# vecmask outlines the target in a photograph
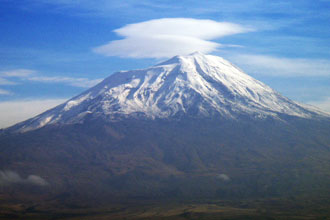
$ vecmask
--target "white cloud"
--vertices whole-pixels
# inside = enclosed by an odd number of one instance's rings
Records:
[[[101,81],[103,80],[101,79],[96,79],[78,78],[59,76],[41,76],[37,74],[37,71],[28,69],[12,69],[14,70],[4,71],[0,72],[0,76],[3,78],[0,78],[0,85],[14,85],[18,84],[5,78],[17,78],[22,80],[35,81],[46,83],[62,83],[77,87],[89,88],[95,85]],[[0,89],[0,95],[3,94],[7,94],[5,90],[4,89],[2,93]]]
[[[217,178],[222,180],[225,181],[229,181],[230,179],[230,177],[228,175],[224,174],[221,174],[217,175]]]
[[[240,25],[226,22],[218,22],[211,20],[201,20],[189,18],[164,18],[162,19],[157,19],[139,23],[126,25],[122,28],[115,30],[116,33],[122,36],[127,37],[145,37],[158,35],[163,36],[185,36],[192,37],[200,39],[208,40],[229,35],[245,32],[248,30]]]
[[[48,182],[41,177],[36,175],[30,175],[23,181],[30,184],[32,184],[41,186],[45,186],[48,185]]]
[[[4,78],[0,78],[0,85],[15,85],[18,84],[14,82],[6,79]]]
[[[230,35],[252,31],[253,30],[237,24],[225,22],[218,22],[211,20],[203,20],[187,18],[162,18],[139,23],[130,24],[114,31],[125,39],[112,41],[99,47],[93,49],[94,52],[109,56],[114,56],[140,58],[162,58],[191,53],[197,51],[204,53],[209,53],[222,46],[221,45],[210,40],[219,38]]]
[[[18,77],[19,78],[26,77],[36,72],[34,70],[26,69],[13,69],[15,70],[4,71],[0,71],[0,85],[17,85],[17,83],[7,79],[6,78]],[[0,93],[1,95],[1,91]]]
[[[36,175],[30,175],[25,179],[21,177],[18,173],[11,171],[1,171],[0,169],[0,185],[4,185],[21,184],[29,184],[41,186],[45,186],[48,185],[48,182],[41,177]]]
[[[13,69],[15,70],[4,71],[0,72],[1,76],[10,77],[25,77],[30,75],[36,73],[36,71],[28,69]]]
[[[66,77],[62,77],[56,76],[52,77],[36,76],[37,77],[32,77],[26,78],[31,81],[35,81],[49,83],[63,83],[68,84],[72,86],[80,87],[89,88],[93,86],[102,81],[102,79],[96,79],[92,80],[85,78],[78,78]]]
[[[0,128],[4,128],[8,127],[17,123],[28,119],[37,115],[66,101],[66,99],[49,99],[45,100],[24,100],[12,101],[0,102]]]
[[[10,95],[13,94],[9,91],[2,89],[0,89],[0,95]]]
[[[327,97],[327,98],[317,101],[312,101],[307,104],[309,104],[313,105],[329,113],[330,113],[330,97]]]
[[[232,56],[231,59],[237,63],[241,67],[247,71],[257,75],[287,76],[330,76],[330,60],[320,59],[305,59],[287,58],[283,58],[271,56],[246,54],[244,55],[240,55]]]

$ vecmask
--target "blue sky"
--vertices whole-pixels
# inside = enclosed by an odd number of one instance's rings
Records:
[[[224,57],[241,68],[247,73],[269,85],[284,95],[294,100],[315,105],[330,112],[330,0],[279,0],[275,1],[261,0],[212,0],[208,1],[130,0],[125,1],[103,0],[94,1],[84,0],[0,0],[0,127],[4,127],[37,114],[74,96],[116,71],[148,67],[177,53],[185,53],[197,49],[204,52]],[[159,45],[170,45],[165,48]],[[184,28],[192,26],[197,28]]]

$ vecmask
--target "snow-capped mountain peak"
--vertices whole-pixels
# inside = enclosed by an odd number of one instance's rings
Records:
[[[307,118],[322,114],[326,117],[326,114],[294,102],[281,95],[266,85],[246,74],[223,58],[196,52],[186,56],[176,56],[166,61],[146,69],[116,72],[94,87],[58,106],[36,117],[15,125],[11,129],[22,132],[39,128],[51,124],[81,123],[87,115],[94,117],[102,117],[108,120],[118,120],[129,117],[160,118],[180,117],[186,115],[193,117],[221,117],[235,119],[242,114],[255,118],[276,117],[281,114]]]

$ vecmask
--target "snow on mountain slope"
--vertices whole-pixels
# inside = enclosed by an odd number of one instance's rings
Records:
[[[268,116],[277,118],[279,114],[308,118],[319,115],[327,116],[327,114],[292,101],[278,93],[266,85],[244,73],[239,69],[224,59],[216,56],[206,55],[197,52],[186,56],[176,56],[167,61],[146,69],[119,72],[115,73],[94,87],[73,98],[65,103],[54,108],[40,115],[12,127],[11,129],[22,132],[39,128],[49,124],[60,123],[80,123],[87,114],[93,117],[102,117],[109,120],[118,120],[129,117],[163,118],[176,117],[187,115],[195,117],[221,117],[234,119],[241,115],[246,115],[256,118],[263,118]]]

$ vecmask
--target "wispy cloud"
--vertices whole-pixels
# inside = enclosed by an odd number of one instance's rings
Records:
[[[252,31],[252,29],[244,27],[238,24],[223,22],[218,22],[211,20],[203,20],[187,18],[166,18],[162,19],[158,19],[127,25],[114,31],[120,36],[124,37],[124,39],[112,41],[99,47],[93,49],[94,52],[108,56],[130,57],[137,58],[160,58],[169,57],[180,54],[188,54],[197,51],[205,53],[209,53],[221,47],[221,44],[210,41],[210,40],[219,38],[230,35]]]
[[[11,80],[12,79],[8,80],[7,78],[21,78],[26,77],[36,72],[34,70],[24,69],[13,69],[15,70],[1,71],[0,72],[0,85],[17,85],[18,83]]]
[[[181,9],[184,7],[179,7],[173,4],[173,2],[169,3],[164,2],[162,3],[158,1],[156,2],[153,0],[132,0],[128,1],[106,0],[99,0],[95,1],[85,0],[28,0],[29,6],[30,7],[46,6],[51,5],[51,10],[57,12],[70,12],[74,16],[94,16],[109,17],[119,13],[122,14],[130,14],[134,13],[136,15],[146,15],[140,13],[144,12],[144,13],[148,12],[153,14],[157,11],[169,12],[175,9]],[[168,10],[162,10],[166,8]]]
[[[49,185],[49,183],[41,177],[36,175],[30,175],[26,178],[22,178],[18,173],[11,171],[1,171],[0,169],[0,185],[4,185],[21,184],[29,184],[41,186],[45,186]]]
[[[291,76],[330,76],[330,60],[322,59],[307,59],[287,58],[270,56],[245,54],[246,55],[232,55],[231,60],[235,61],[237,64],[248,72],[258,75],[286,76],[290,77]]]
[[[15,124],[22,121],[26,120],[39,114],[47,110],[65,102],[68,99],[47,99],[43,100],[18,100],[12,101],[0,102],[0,113],[1,111],[0,120],[0,128],[5,128]]]
[[[0,89],[0,95],[11,95],[12,93],[12,92],[2,89]]]
[[[222,180],[225,181],[230,181],[230,177],[228,175],[224,174],[220,174],[216,176],[217,178]]]
[[[0,78],[0,85],[16,85],[17,83],[6,79],[4,78]]]
[[[19,83],[6,79],[7,78],[13,79],[16,78],[23,80],[31,81],[35,81],[43,83],[61,83],[76,87],[79,87],[88,88],[93,86],[100,82],[103,79],[99,79],[77,78],[72,77],[56,76],[40,76],[36,70],[24,69],[12,69],[14,70],[2,71],[0,72],[0,76],[3,78],[0,78],[0,85],[15,85]],[[4,89],[2,94],[6,94]],[[1,90],[0,93],[1,95]]]
[[[57,76],[51,77],[37,76],[35,77],[31,77],[27,78],[27,80],[40,82],[49,83],[62,83],[77,87],[89,88],[93,86],[102,81],[102,79],[96,79],[92,80],[85,78],[81,78],[63,77]]]
[[[253,0],[245,1],[241,0],[229,1],[225,1],[211,0],[198,2],[191,0],[175,1],[177,2],[162,0],[131,0],[127,1],[107,0],[89,1],[91,0],[29,0],[23,1],[33,6],[52,5],[51,9],[54,11],[65,11],[69,9],[77,9],[81,11],[81,13],[73,13],[73,15],[79,15],[84,14],[102,16],[108,16],[119,11],[122,14],[126,12],[132,14],[138,14],[142,12],[148,12],[153,15],[158,11],[158,16],[164,16],[164,14],[182,14],[182,10],[185,10],[186,14],[212,14],[217,13],[227,17],[240,16],[245,16],[247,18],[246,14],[253,14],[254,17],[267,14],[268,13],[280,13],[284,15],[303,14],[306,16],[311,16],[303,10],[310,5],[305,3],[307,2],[278,0],[270,2],[266,0]],[[309,8],[309,10],[313,10],[315,8]],[[327,2],[327,0],[323,0],[323,2]]]
[[[4,71],[0,72],[0,75],[6,77],[26,77],[32,74],[36,73],[36,71],[35,70],[25,69],[16,69],[12,70]]]

